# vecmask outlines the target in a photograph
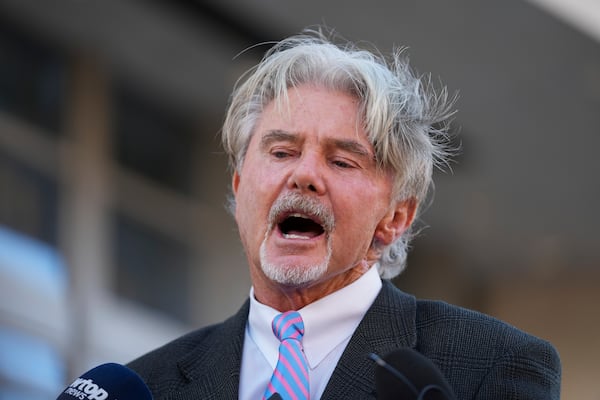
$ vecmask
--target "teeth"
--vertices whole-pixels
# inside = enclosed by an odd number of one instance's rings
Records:
[[[294,214],[290,214],[289,217],[308,218],[304,215],[299,213],[292,213]]]
[[[287,239],[302,239],[306,240],[310,239],[310,237],[298,235],[296,234],[284,234],[283,236]]]

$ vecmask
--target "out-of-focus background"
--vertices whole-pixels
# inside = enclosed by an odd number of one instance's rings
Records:
[[[394,282],[401,288],[422,297],[441,299],[491,314],[554,343],[563,360],[563,399],[600,399],[600,290],[600,180],[600,3],[594,0],[460,0],[364,1],[104,0],[0,0],[0,399],[14,400],[54,399],[66,383],[96,364],[111,361],[124,363],[191,329],[221,320],[235,311],[248,295],[250,282],[235,226],[224,205],[230,177],[217,137],[229,94],[236,79],[259,59],[270,43],[311,25],[324,23],[349,39],[376,45],[385,53],[395,46],[406,46],[415,70],[440,78],[453,91],[461,92],[455,124],[463,150],[451,172],[437,173],[435,200],[423,218],[428,227],[414,243],[407,271]]]

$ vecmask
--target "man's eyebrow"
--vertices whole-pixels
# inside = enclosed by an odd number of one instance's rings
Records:
[[[330,145],[335,148],[351,153],[363,158],[370,160],[374,160],[375,156],[369,149],[362,144],[356,141],[352,140],[334,139],[330,139]]]
[[[300,139],[297,134],[277,129],[271,130],[264,134],[261,139],[260,144],[260,148],[266,148],[271,144],[275,142],[288,142],[297,143]]]

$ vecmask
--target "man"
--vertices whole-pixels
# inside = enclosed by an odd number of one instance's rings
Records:
[[[236,315],[221,323],[191,333],[129,364],[145,379],[156,399],[260,399],[295,391],[301,399],[376,399],[372,353],[383,355],[400,348],[413,348],[435,363],[459,399],[559,399],[561,365],[553,346],[490,317],[440,302],[417,300],[395,288],[388,280],[403,270],[411,228],[430,187],[433,165],[445,162],[447,137],[443,127],[453,112],[446,92],[435,93],[426,83],[413,76],[406,62],[396,53],[390,67],[379,57],[351,46],[338,47],[318,33],[311,32],[279,42],[233,94],[223,129],[223,144],[232,164],[232,208],[247,257],[253,286],[249,298]],[[292,340],[276,338],[280,325],[297,329]],[[287,366],[292,378],[280,371]],[[279,314],[294,309],[298,314]]]

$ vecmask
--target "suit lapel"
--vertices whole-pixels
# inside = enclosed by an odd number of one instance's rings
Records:
[[[245,328],[248,316],[249,302],[247,301],[238,312],[209,334],[209,337],[202,341],[200,346],[178,362],[179,369],[189,383],[181,389],[179,393],[173,396],[172,400],[221,399],[237,399],[240,374],[241,357]]]
[[[384,355],[401,347],[416,347],[416,330],[415,326],[416,304],[414,297],[406,294],[397,289],[388,281],[383,281],[383,287],[356,330],[340,359],[324,392],[322,399],[356,399],[375,398],[374,363],[367,357],[371,353]],[[223,399],[237,399],[243,341],[249,306],[248,300],[237,313],[211,332],[199,346],[178,362],[179,369],[188,383],[181,387],[180,391],[172,396],[170,400]]]
[[[416,330],[415,326],[416,306],[415,298],[402,292],[396,288],[388,281],[383,281],[383,286],[379,294],[359,325],[341,357],[323,394],[322,399],[356,399],[375,398],[374,362],[368,358],[370,353],[384,355],[401,347],[409,347],[414,348],[416,344]]]

